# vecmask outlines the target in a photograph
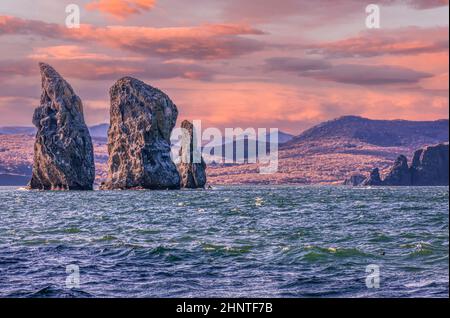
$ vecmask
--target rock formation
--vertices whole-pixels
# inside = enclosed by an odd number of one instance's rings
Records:
[[[371,172],[368,178],[364,181],[363,181],[362,185],[367,186],[377,186],[382,185],[382,181],[380,175],[379,170],[378,168],[374,168]]]
[[[378,186],[376,185],[395,186],[449,186],[449,143],[443,143],[432,146],[428,146],[415,152],[413,158],[411,165],[409,167],[406,156],[400,155],[383,181],[380,179],[378,168],[374,169],[371,174],[363,183],[363,185]]]
[[[170,136],[177,120],[178,112],[176,105],[172,102],[168,96],[161,91],[131,77],[126,77],[117,81],[110,90],[111,103],[110,116],[110,126],[108,134],[108,150],[109,154],[108,167],[108,177],[106,182],[102,184],[101,189],[180,189],[180,179],[177,169],[170,156]]]
[[[206,183],[206,165],[201,155],[194,145],[194,128],[192,123],[186,120],[181,123],[181,127],[183,132],[180,154],[181,161],[178,165],[178,170],[180,175],[182,188],[204,188]]]
[[[95,172],[93,147],[90,135],[84,120],[82,101],[74,92],[71,86],[50,66],[44,63],[39,64],[42,81],[42,91],[40,105],[34,112],[33,123],[37,128],[36,138],[34,148],[34,160],[32,177],[28,188],[46,190],[92,190],[95,177]]]
[[[444,143],[433,146],[430,146],[417,150],[414,154],[411,166],[411,176],[413,185],[429,185],[442,186],[449,185],[449,143]]]
[[[410,168],[409,168],[407,159],[404,155],[400,155],[397,159],[387,175],[383,181],[383,184],[388,186],[391,185],[406,186],[411,185],[412,182]]]

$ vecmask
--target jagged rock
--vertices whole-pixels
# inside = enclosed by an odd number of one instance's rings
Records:
[[[371,172],[369,177],[362,183],[362,185],[367,186],[377,186],[382,185],[383,182],[382,182],[378,168],[374,168]]]
[[[349,178],[345,180],[343,184],[345,185],[352,186],[358,186],[362,184],[365,180],[366,178],[364,175],[360,174],[354,174],[349,177]]]
[[[417,150],[414,154],[412,164],[408,166],[407,158],[403,155],[399,156],[388,174],[384,180],[380,179],[378,168],[374,169],[369,177],[363,183],[363,185],[409,186],[449,186],[449,143],[437,144],[439,145],[430,146]]]
[[[32,177],[28,188],[46,190],[92,190],[95,177],[95,173],[93,147],[90,135],[84,120],[82,101],[74,92],[71,86],[48,64],[42,63],[39,64],[42,81],[42,91],[40,105],[34,112],[33,123],[37,128],[36,139],[34,147],[34,160]]]
[[[192,123],[186,120],[181,123],[181,127],[183,132],[180,154],[181,161],[178,165],[178,170],[180,175],[182,188],[204,188],[206,183],[206,165],[199,151],[194,145],[194,128]]]
[[[411,167],[411,176],[413,185],[435,186],[442,186],[449,185],[449,143],[444,143],[433,146],[430,146],[417,150],[414,154]]]
[[[139,80],[129,77],[124,77],[116,82],[110,90],[111,101],[110,118],[110,126],[108,134],[109,169],[107,181],[100,188],[105,189],[180,189],[180,179],[177,169],[170,156],[170,136],[177,120],[178,112],[176,105],[172,102],[168,96],[161,91],[146,84]]]
[[[411,172],[408,163],[407,159],[404,155],[400,155],[395,162],[393,166],[383,181],[383,184],[389,186],[408,186],[412,184]]]

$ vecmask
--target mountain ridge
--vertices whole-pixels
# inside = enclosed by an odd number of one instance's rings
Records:
[[[415,121],[398,119],[394,120],[379,120],[350,115],[341,117],[321,123],[306,130],[282,146],[286,149],[297,143],[320,138],[344,138],[357,140],[371,144],[384,147],[395,146],[412,146],[418,144],[422,145],[429,143],[431,144],[446,138],[448,139],[448,135],[449,119],[440,119],[432,121]],[[423,130],[428,130],[425,134]]]

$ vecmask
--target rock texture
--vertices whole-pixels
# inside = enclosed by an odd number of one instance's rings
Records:
[[[400,155],[395,162],[393,166],[390,170],[383,182],[384,185],[390,185],[407,186],[412,184],[411,172],[408,163],[407,159],[404,155]]]
[[[413,185],[419,185],[442,186],[449,185],[449,143],[444,143],[438,145],[426,147],[426,148],[417,150],[414,154],[411,166],[411,177]]]
[[[180,175],[182,188],[204,188],[207,180],[206,173],[206,165],[201,155],[194,146],[194,128],[192,123],[186,120],[181,123],[181,127],[183,132],[180,154],[181,161],[178,165],[178,170]]]
[[[409,165],[406,157],[402,155],[397,159],[384,180],[380,179],[378,168],[374,169],[371,174],[363,183],[364,185],[406,186],[449,186],[449,143],[444,143],[433,146],[428,146],[415,152],[413,158],[411,165]]]
[[[71,86],[48,64],[39,63],[42,80],[42,91],[40,105],[34,112],[33,123],[37,128],[36,138],[34,146],[34,161],[32,175],[28,188],[46,190],[92,190],[95,174],[93,147],[90,135],[84,120],[82,101],[74,92]]]
[[[161,91],[146,84],[139,80],[130,77],[126,77],[117,81],[110,90],[111,103],[110,116],[110,126],[108,134],[108,150],[109,156],[107,181],[101,185],[101,189],[180,189],[180,179],[177,169],[170,156],[170,136],[177,120],[178,112],[176,105],[172,102],[168,96]]]
[[[379,169],[378,168],[374,168],[371,172],[369,176],[362,184],[362,185],[367,186],[377,186],[382,185],[383,181],[382,181],[380,176]]]

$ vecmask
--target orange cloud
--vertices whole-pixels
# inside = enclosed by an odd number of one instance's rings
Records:
[[[151,10],[155,5],[155,0],[97,0],[89,3],[85,6],[89,10],[97,10],[104,13],[108,14],[114,17],[119,19],[123,19],[131,15],[135,14],[139,14],[143,12]]]
[[[399,55],[416,54],[438,52],[447,52],[449,47],[448,34],[448,27],[422,28],[412,27],[397,29],[385,29],[366,31],[362,32],[359,36],[333,42],[317,44],[309,49],[309,53],[317,53],[325,55],[328,57],[342,58],[355,57],[369,57],[385,55]]]
[[[32,59],[0,61],[0,81],[5,80],[14,75],[25,76],[25,77],[37,75],[38,71],[37,62],[41,60],[49,62],[65,77],[86,80],[116,80],[121,77],[126,76],[134,76],[145,80],[152,79],[183,78],[193,80],[211,80],[215,73],[214,71],[197,64],[182,64],[172,63],[166,64],[151,60],[139,61],[109,58],[107,59],[72,58],[66,59],[59,57],[34,60]]]
[[[421,91],[383,90],[364,89],[359,87],[326,85],[310,87],[293,84],[283,84],[242,81],[232,83],[188,82],[184,80],[158,81],[157,86],[168,92],[179,108],[180,114],[180,120],[187,119],[191,120],[196,119],[202,120],[202,124],[205,128],[210,126],[222,128],[229,127],[257,127],[276,128],[293,133],[298,133],[314,124],[344,115],[358,115],[370,118],[384,119],[434,120],[438,118],[448,118],[448,98],[444,96],[425,96]]]
[[[105,46],[124,50],[148,56],[158,56],[167,59],[179,58],[212,60],[217,59],[226,59],[261,50],[264,48],[264,44],[259,41],[241,36],[244,35],[261,35],[265,33],[244,24],[206,24],[198,26],[161,28],[118,26],[98,27],[91,25],[83,25],[78,29],[69,29],[59,25],[35,20],[28,20],[7,16],[0,16],[0,36],[4,34],[18,34],[35,35],[55,39],[82,42],[91,42]]]
[[[39,60],[46,60],[50,59],[55,60],[87,60],[110,61],[142,61],[146,60],[142,57],[135,57],[129,56],[113,57],[109,55],[101,53],[95,53],[86,51],[80,47],[75,45],[57,45],[59,46],[42,47],[34,48],[32,53],[27,57],[32,59]]]
[[[438,74],[442,72],[448,72],[449,66],[449,55],[448,51],[446,52],[430,53],[426,53],[418,55],[390,56],[385,56],[377,58],[380,63],[393,64],[400,66],[407,67],[412,67],[416,70],[424,72]]]

